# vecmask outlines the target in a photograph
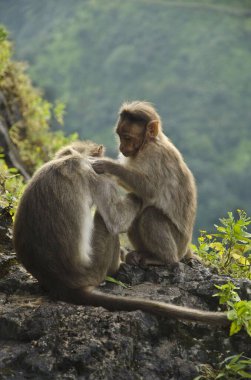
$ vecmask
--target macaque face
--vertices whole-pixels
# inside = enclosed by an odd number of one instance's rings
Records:
[[[120,144],[119,148],[121,152],[125,157],[129,157],[134,156],[136,155],[143,144],[145,137],[145,126],[134,123],[124,122],[122,122],[118,124],[116,131],[118,135],[120,140]]]

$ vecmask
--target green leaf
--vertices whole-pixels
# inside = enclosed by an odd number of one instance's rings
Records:
[[[221,226],[217,227],[217,231],[221,232],[226,233],[226,228],[224,227],[219,227]]]
[[[215,380],[220,379],[225,377],[225,374],[223,373],[219,373],[221,374],[218,374],[216,378],[215,379]]]
[[[251,239],[251,234],[247,232],[243,231],[245,232],[242,232],[242,236],[246,237],[250,237]]]
[[[63,125],[64,120],[63,120],[65,113],[65,104],[63,102],[57,101],[54,108],[54,114],[56,119],[59,123],[59,124]]]
[[[242,364],[246,364],[251,366],[251,359],[245,359],[247,360],[243,359],[241,361]]]
[[[192,244],[190,246],[192,250],[193,251],[197,253],[198,251],[198,249],[196,245]]]
[[[245,379],[251,379],[251,374],[246,372],[246,371],[241,370],[239,371],[238,372],[239,376],[240,375]]]
[[[15,168],[9,168],[9,172],[14,174],[18,173],[18,170]]]
[[[230,336],[231,336],[237,333],[241,330],[241,325],[239,325],[237,321],[233,321],[230,327]]]
[[[212,236],[220,238],[225,238],[226,235],[224,234],[219,234],[216,233],[212,234]]]
[[[233,319],[234,321],[237,317],[237,313],[236,310],[231,310],[227,312],[227,318],[232,321]]]
[[[6,29],[1,25],[0,26],[0,42],[1,42],[7,39],[8,35],[8,33]]]
[[[106,276],[105,280],[108,282],[114,283],[125,288],[130,288],[130,286],[118,280],[117,280],[110,276]]]
[[[233,355],[227,358],[227,361],[231,363],[232,364],[238,362],[242,355],[243,355],[243,351],[242,353],[235,355]]]

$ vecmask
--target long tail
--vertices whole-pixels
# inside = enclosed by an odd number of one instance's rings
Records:
[[[214,312],[206,311],[184,307],[162,302],[141,299],[139,298],[125,297],[112,295],[99,292],[95,290],[82,290],[78,289],[72,290],[69,295],[72,303],[96,306],[101,306],[108,310],[115,311],[131,311],[140,310],[148,312],[155,315],[165,316],[169,318],[202,322],[210,324],[227,325],[230,323],[227,317],[227,314],[223,312]]]

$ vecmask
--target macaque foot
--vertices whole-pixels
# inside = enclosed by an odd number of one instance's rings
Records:
[[[200,257],[193,253],[189,253],[188,255],[184,256],[181,260],[181,262],[190,266],[193,266],[193,264],[200,263],[202,263],[202,259]]]
[[[127,264],[134,265],[138,266],[142,264],[143,257],[142,256],[139,252],[135,251],[131,251],[126,254],[125,261]]]
[[[193,253],[191,253],[190,261],[191,260],[192,260],[202,263],[203,261],[201,257]]]
[[[128,249],[124,248],[125,247],[120,247],[120,261],[122,262],[126,262],[126,257],[128,253]]]
[[[150,254],[144,252],[130,251],[126,256],[126,263],[132,265],[136,265],[144,267],[148,265],[152,265],[163,266],[166,264],[158,258],[150,255]]]

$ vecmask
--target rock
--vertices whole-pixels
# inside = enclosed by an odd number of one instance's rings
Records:
[[[12,227],[11,229],[12,223],[12,219],[7,210],[1,207],[0,208],[0,251],[8,250],[7,251],[7,252],[11,250],[12,246]]]
[[[152,380],[156,379],[191,380],[198,374],[197,365],[207,363],[216,366],[224,357],[244,352],[246,356],[251,356],[251,346],[246,333],[242,332],[230,338],[228,328],[223,328],[188,322],[176,321],[166,318],[153,316],[140,311],[128,312],[109,312],[100,307],[78,306],[50,300],[37,283],[17,262],[8,242],[0,255],[0,379],[35,379],[132,380]],[[123,265],[116,278],[132,286],[126,289],[115,284],[105,283],[99,288],[105,292],[154,299],[204,309],[217,310],[218,303],[216,298],[212,298],[212,294],[216,292],[214,285],[228,282],[228,278],[215,275],[200,263],[189,265],[181,263],[172,271],[166,268],[156,267],[142,268]],[[240,288],[239,294],[250,299],[251,289],[251,282],[247,280],[234,280]]]

